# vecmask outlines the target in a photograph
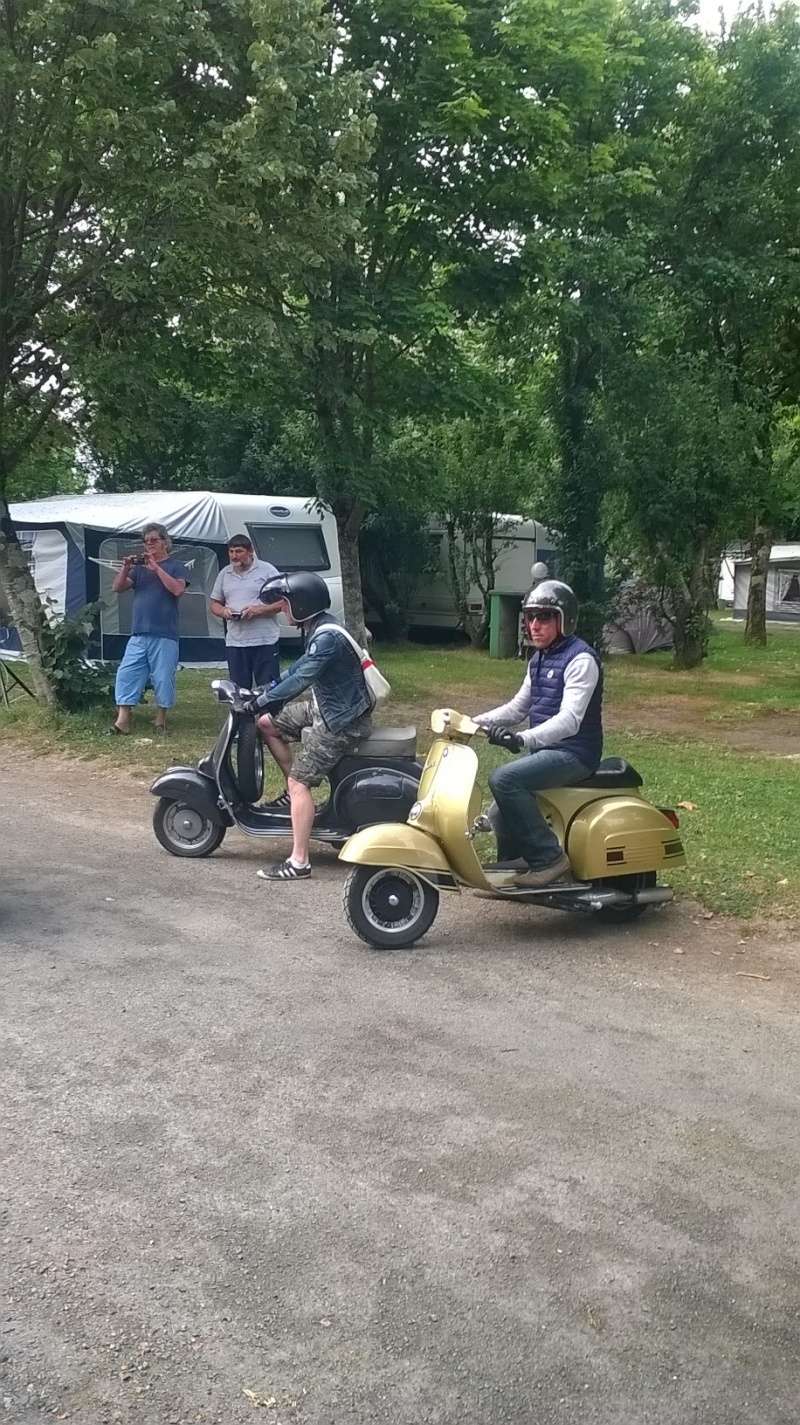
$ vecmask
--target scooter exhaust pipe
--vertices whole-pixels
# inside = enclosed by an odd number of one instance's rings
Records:
[[[670,887],[651,887],[630,894],[617,890],[606,890],[587,893],[574,898],[595,912],[610,907],[621,907],[635,905],[653,905],[665,903],[673,899],[673,892]]]
[[[634,893],[633,898],[635,903],[644,905],[659,904],[665,903],[671,901],[674,897],[674,891],[669,887],[661,886],[657,886]]]

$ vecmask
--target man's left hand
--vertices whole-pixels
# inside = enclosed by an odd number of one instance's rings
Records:
[[[242,609],[240,615],[241,619],[248,620],[260,616],[264,611],[264,606],[260,604],[252,604]]]
[[[500,724],[488,730],[488,741],[493,745],[513,753],[519,753],[524,748],[524,741],[522,736],[506,725]]]

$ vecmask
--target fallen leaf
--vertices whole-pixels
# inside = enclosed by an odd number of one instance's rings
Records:
[[[777,881],[776,884],[779,887],[783,887],[788,885],[788,878],[782,878]]]
[[[764,981],[768,981],[772,978],[768,975],[764,975],[750,972],[736,972],[737,977],[742,977],[751,978]]]
[[[686,952],[681,948],[674,948],[673,953],[677,955],[682,955]]]
[[[707,911],[703,913],[702,918],[705,920],[709,920],[713,918],[715,913],[712,911]]]
[[[263,1407],[273,1409],[277,1406],[277,1400],[274,1395],[266,1396],[260,1395],[248,1388],[243,1388],[242,1393],[252,1404],[258,1407]]]
[[[688,811],[693,811],[698,809],[698,805],[688,800],[686,801],[681,801],[677,802],[677,806],[682,809]]]

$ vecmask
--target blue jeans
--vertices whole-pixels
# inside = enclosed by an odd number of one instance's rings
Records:
[[[173,708],[176,700],[176,674],[178,662],[179,646],[177,640],[151,635],[131,635],[116,674],[115,699],[118,706],[134,706],[138,704],[148,680],[152,683],[157,706],[163,709]]]
[[[542,790],[578,784],[591,775],[594,769],[585,765],[572,753],[554,748],[519,754],[493,770],[489,777],[489,783],[499,814],[499,819],[491,808],[489,815],[496,829],[499,860],[521,857],[533,868],[539,869],[550,865],[560,857],[562,848],[538,807],[534,793]]]

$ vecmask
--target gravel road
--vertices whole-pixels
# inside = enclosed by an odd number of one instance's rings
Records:
[[[462,1425],[645,1425],[796,1425],[800,1410],[798,937],[788,932],[749,934],[687,908],[672,909],[620,931],[559,915],[453,897],[417,950],[388,955],[371,952],[349,934],[340,909],[342,867],[323,849],[310,882],[271,886],[254,878],[263,852],[234,833],[208,862],[173,861],[153,840],[146,789],[86,765],[50,760],[0,767],[0,1031],[2,1035],[0,1277],[0,1421],[143,1425]]]

